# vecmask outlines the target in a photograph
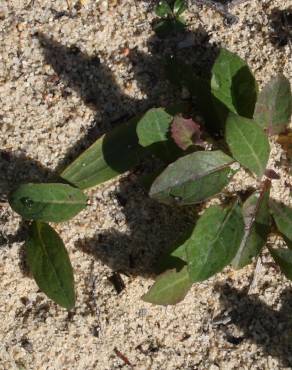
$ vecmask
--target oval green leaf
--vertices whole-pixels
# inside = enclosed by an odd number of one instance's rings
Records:
[[[262,191],[252,194],[245,202],[242,208],[245,226],[244,233],[240,246],[236,255],[232,262],[233,267],[238,269],[243,267],[250,263],[254,257],[258,255],[266,243],[270,229],[271,221],[269,209],[269,196],[271,183],[267,181],[266,185]]]
[[[87,203],[87,197],[82,192],[82,191],[69,185],[60,183],[45,183],[41,184],[33,183],[29,183],[20,186],[10,195],[9,202],[13,210],[20,214],[24,219],[36,220],[50,222],[61,222],[69,220],[86,207]]]
[[[270,207],[272,215],[280,232],[290,240],[292,241],[292,208],[289,207],[281,203],[279,203],[273,200],[270,200]]]
[[[212,69],[211,88],[212,94],[220,101],[231,111],[245,117],[252,118],[257,98],[257,85],[254,77],[247,64],[237,55],[225,49],[221,49]]]
[[[192,283],[189,277],[187,266],[185,266],[180,270],[178,271],[174,269],[166,271],[158,276],[154,284],[146,294],[141,298],[146,302],[159,305],[173,305],[183,300],[187,293],[191,287]]]
[[[163,108],[153,108],[146,112],[144,116],[140,119],[137,125],[137,133],[139,140],[140,145],[143,147],[147,147],[149,151],[158,157],[165,161],[169,163],[178,158],[182,151],[176,146],[174,142],[170,137],[169,133],[172,121],[173,121],[173,116]]]
[[[154,182],[150,190],[150,196],[164,203],[185,205],[198,203],[218,193],[226,186],[234,172],[228,167],[233,163],[233,159],[225,154],[221,151],[199,151],[185,156],[168,166]]]
[[[237,202],[232,207],[227,209],[217,206],[212,206],[206,210],[199,220],[189,241],[186,249],[187,255],[189,275],[192,282],[201,281],[205,280],[222,270],[225,266],[229,264],[235,256],[239,248],[244,232],[244,222],[241,210]]]
[[[290,122],[292,111],[292,102],[290,82],[284,75],[280,74],[270,80],[260,93],[256,105],[254,118],[263,128],[267,129],[268,133],[272,135],[284,132],[287,128],[287,126]]]
[[[30,227],[28,240],[26,242],[28,265],[38,286],[48,297],[61,306],[70,309],[74,307],[75,303],[74,281],[73,272],[69,257],[62,240],[56,232],[47,224],[39,222],[34,222]]]
[[[243,166],[253,172],[260,178],[264,174],[270,153],[270,147],[268,139],[266,135],[260,126],[252,120],[230,113],[227,118],[225,135],[226,141],[234,158]]]
[[[139,121],[137,125],[137,134],[139,139],[139,143],[144,147],[160,142],[166,141],[168,140],[167,136],[173,117],[169,114],[162,108],[154,108],[147,111]]]

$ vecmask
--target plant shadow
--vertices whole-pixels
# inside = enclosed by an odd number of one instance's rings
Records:
[[[174,102],[180,95],[181,91],[172,87],[168,84],[164,71],[164,62],[170,55],[182,60],[187,57],[192,69],[200,75],[210,75],[210,69],[219,51],[217,45],[210,44],[208,34],[201,28],[194,32],[185,32],[176,37],[165,40],[160,40],[155,36],[149,39],[147,43],[149,54],[143,53],[136,49],[132,50],[127,58],[127,62],[130,66],[134,79],[146,98],[142,101],[126,95],[122,88],[116,83],[114,75],[108,67],[101,62],[102,56],[94,55],[90,56],[75,46],[68,47],[42,34],[36,34],[43,49],[45,62],[52,66],[55,72],[68,88],[75,90],[81,97],[83,101],[97,111],[96,118],[90,130],[68,152],[64,161],[59,163],[58,170],[62,168],[88,146],[104,133],[110,132],[113,127],[136,114],[141,113],[150,107],[164,105]],[[120,182],[118,188],[113,195],[118,201],[123,203],[122,210],[129,231],[125,233],[115,229],[99,232],[92,238],[82,239],[76,242],[76,247],[95,256],[99,260],[108,265],[115,271],[124,271],[135,275],[140,274],[152,274],[155,262],[160,255],[179,237],[195,214],[188,209],[177,209],[161,205],[150,199],[139,184],[128,177]],[[132,211],[139,208],[139,212]]]
[[[131,179],[125,178],[119,182],[118,188],[111,193],[110,197],[121,206],[122,217],[127,226],[127,232],[122,232],[117,228],[112,228],[105,231],[97,231],[93,237],[79,239],[75,244],[75,247],[92,256],[98,261],[100,261],[108,266],[115,272],[120,272],[134,276],[153,276],[157,271],[156,267],[158,259],[175,245],[177,241],[181,239],[192,224],[194,225],[197,218],[197,207],[184,208],[172,207],[160,204],[154,200],[148,197],[145,191],[139,182],[139,178],[133,181],[133,175]],[[116,217],[119,218],[118,212]]]
[[[227,311],[230,321],[226,324],[219,326],[219,330],[223,331],[227,339],[233,338],[238,339],[238,345],[240,341],[248,340],[260,347],[266,356],[271,356],[278,359],[283,367],[292,366],[292,360],[292,289],[288,288],[284,290],[279,298],[281,305],[280,310],[275,310],[265,303],[256,295],[248,295],[246,289],[238,290],[226,284],[219,284],[215,287],[215,291],[219,291],[222,311]],[[243,334],[241,338],[237,338],[233,337],[232,332],[235,328],[240,329]]]
[[[209,37],[205,30],[201,28],[193,32],[186,31],[176,36],[163,41],[154,36],[147,41],[148,53],[142,52],[134,47],[127,56],[123,56],[121,50],[112,56],[113,63],[125,63],[133,77],[129,80],[124,80],[125,84],[135,81],[143,97],[135,97],[127,95],[125,87],[119,85],[113,72],[106,64],[102,62],[103,56],[98,54],[90,55],[83,52],[76,45],[66,46],[51,38],[41,33],[36,34],[42,48],[45,62],[52,66],[57,78],[65,84],[65,89],[74,90],[81,97],[85,104],[91,107],[97,113],[91,126],[82,138],[70,148],[65,157],[58,165],[57,171],[61,170],[85,149],[102,135],[111,131],[114,127],[127,121],[134,116],[142,113],[151,107],[160,106],[165,106],[172,103],[180,98],[180,91],[175,89],[168,83],[164,69],[164,61],[170,56],[174,56],[184,60],[188,55],[188,61],[199,75],[209,75],[211,67],[219,51],[218,46],[213,44],[209,43]]]
[[[165,106],[181,98],[181,89],[172,87],[167,81],[164,71],[164,60],[171,56],[181,60],[187,60],[192,70],[201,75],[210,75],[210,70],[219,51],[218,46],[210,43],[208,33],[200,28],[194,32],[186,31],[177,36],[162,40],[153,35],[147,42],[149,53],[145,53],[134,48],[123,61],[118,52],[111,57],[113,63],[123,62],[127,64],[133,78],[145,98],[129,96],[117,82],[113,72],[103,61],[104,56],[100,54],[89,55],[76,45],[67,46],[41,33],[35,34],[39,41],[42,49],[45,63],[51,65],[54,71],[53,75],[47,76],[64,94],[64,99],[74,90],[82,100],[96,112],[92,125],[79,141],[72,146],[65,155],[65,159],[60,161],[55,171],[49,171],[23,154],[17,159],[11,154],[11,167],[4,165],[4,179],[9,171],[13,172],[13,178],[5,188],[9,190],[23,182],[30,181],[44,181],[56,178],[56,174],[103,134],[109,132],[118,125],[154,106]],[[110,230],[101,233],[97,232],[94,238],[80,240],[76,243],[77,247],[94,254],[96,258],[107,264],[115,271],[126,270],[136,274],[152,274],[154,262],[161,253],[172,244],[184,229],[184,220],[190,220],[189,209],[176,209],[162,205],[150,199],[138,184],[128,177],[121,181],[115,195],[119,199],[124,199],[125,204],[122,209],[129,231],[125,234],[116,230]],[[139,209],[134,216],[133,209]]]

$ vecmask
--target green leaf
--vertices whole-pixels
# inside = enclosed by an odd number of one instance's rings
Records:
[[[140,117],[136,117],[128,122],[120,125],[99,139],[86,150],[62,172],[60,176],[67,181],[82,189],[90,188],[113,178],[116,176],[125,172],[132,168],[140,162],[142,158],[149,154],[148,150],[139,145],[136,129]]]
[[[292,208],[289,207],[281,203],[279,203],[273,200],[270,200],[270,207],[272,215],[280,232],[290,240],[292,241]]]
[[[185,0],[176,0],[174,4],[173,11],[174,15],[177,17],[178,17],[187,9],[187,5]]]
[[[282,272],[289,280],[292,280],[292,250],[288,249],[281,248],[275,249],[269,248],[270,252],[276,263],[279,265]]]
[[[173,117],[169,114],[162,108],[154,108],[147,111],[144,115],[139,121],[137,127],[137,133],[139,140],[141,146],[145,147],[149,146],[158,142],[165,142],[169,139],[167,137]]]
[[[169,270],[165,272],[158,276],[154,284],[151,288],[142,298],[145,302],[161,305],[173,305],[183,300],[190,288],[192,284],[189,277],[187,266],[185,266],[180,270]]]
[[[261,127],[252,120],[230,113],[227,120],[226,125],[225,137],[227,143],[234,158],[242,165],[260,177],[264,174],[269,157],[270,151],[270,147],[268,139]]]
[[[70,310],[75,304],[74,281],[73,272],[69,257],[64,245],[61,239],[55,231],[47,223],[35,222],[31,226],[29,232],[29,237],[26,242],[28,265],[39,288],[51,299],[58,304]]]
[[[292,111],[292,102],[290,82],[284,75],[280,74],[271,79],[267,85],[263,89],[260,93],[256,105],[254,117],[255,120],[272,135],[284,132],[287,128],[287,126],[290,122]]]
[[[238,250],[244,233],[244,222],[241,210],[237,202],[230,208],[225,210],[218,206],[212,206],[206,210],[199,220],[189,241],[187,247],[187,255],[190,278],[192,282],[201,281],[207,279],[221,270],[232,261]]]
[[[213,66],[212,71],[211,86],[212,94],[220,101],[231,111],[245,117],[252,118],[253,116],[255,105],[257,98],[257,85],[253,75],[246,63],[238,56],[230,52],[225,49],[221,49],[219,54]]]
[[[161,0],[155,8],[155,12],[157,16],[161,17],[165,17],[170,16],[172,15],[172,11],[167,1],[163,0]]]
[[[253,257],[256,257],[260,252],[266,243],[268,235],[270,231],[270,226],[271,222],[269,210],[269,196],[271,183],[268,181],[262,190],[251,195],[245,202],[242,208],[245,226],[244,233],[240,246],[236,255],[231,264],[237,269],[245,266],[251,262]]]
[[[162,108],[158,108],[150,109],[139,121],[137,125],[137,133],[140,143],[142,147],[147,147],[149,152],[166,162],[169,163],[177,159],[183,153],[181,149],[177,147],[177,146],[171,138],[170,135],[170,130],[171,124],[173,120],[173,116],[170,112],[175,112],[175,107],[171,107],[166,109]]]
[[[233,173],[229,166],[233,163],[233,159],[226,155],[220,151],[199,151],[185,156],[170,164],[154,182],[150,190],[150,196],[164,203],[171,204],[178,204],[182,205],[198,203],[220,192],[228,183]]]
[[[26,219],[30,219],[35,220],[51,222],[60,222],[69,220],[86,207],[87,201],[87,197],[82,192],[82,191],[69,185],[60,183],[44,183],[40,184],[34,183],[30,183],[19,186],[10,196],[9,202],[13,210]]]

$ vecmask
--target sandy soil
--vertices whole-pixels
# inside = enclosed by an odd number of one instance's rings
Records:
[[[67,2],[62,0],[4,0],[0,5],[0,131],[0,224],[0,369],[101,370],[121,369],[158,370],[225,369],[292,369],[291,339],[292,335],[292,287],[265,254],[255,287],[247,294],[254,267],[249,266],[238,273],[229,269],[204,283],[194,285],[184,301],[174,307],[156,307],[139,300],[152,284],[152,267],[156,258],[182,230],[183,221],[189,220],[189,214],[166,208],[149,199],[137,183],[140,169],[89,191],[91,205],[72,221],[57,227],[69,251],[75,273],[77,296],[76,309],[69,313],[51,302],[40,292],[28,273],[23,256],[23,226],[19,217],[11,211],[7,202],[7,192],[20,182],[48,179],[54,170],[69,162],[100,135],[118,123],[153,106],[164,105],[185,92],[174,92],[163,76],[161,57],[174,53],[187,57],[199,71],[210,64],[219,46],[224,46],[247,60],[261,85],[280,70],[292,79],[291,45],[279,47],[271,35],[271,14],[275,9],[292,7],[292,0],[252,0],[239,3],[229,10],[238,19],[232,24],[214,9],[192,5],[187,14],[189,32],[174,39],[162,41],[155,38],[151,26],[154,15],[149,2],[127,0],[103,2],[94,0],[70,1],[71,9],[67,9]],[[291,176],[280,168],[285,162],[285,154],[278,145],[274,145],[271,166],[279,171],[282,179],[273,181],[273,197],[290,202],[288,183],[292,184]],[[120,272],[126,288],[118,295],[110,279],[114,270]],[[248,187],[252,180],[242,172],[233,186],[242,188]]]

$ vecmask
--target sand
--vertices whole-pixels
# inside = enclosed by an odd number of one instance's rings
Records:
[[[66,164],[103,133],[130,117],[151,107],[165,105],[188,92],[173,90],[164,77],[161,58],[174,52],[188,58],[199,70],[209,65],[219,46],[224,46],[247,60],[261,86],[280,70],[292,80],[291,45],[278,46],[271,30],[271,13],[277,8],[284,9],[292,6],[291,0],[237,2],[229,11],[237,18],[233,24],[214,8],[192,4],[187,13],[188,33],[167,41],[158,41],[152,30],[151,23],[155,17],[151,3],[137,0],[96,1],[92,0],[74,1],[57,1],[10,0],[0,3],[0,131],[0,228],[0,369],[75,370],[149,369],[153,370],[230,369],[292,369],[291,326],[292,284],[282,276],[277,267],[265,252],[252,291],[247,294],[255,267],[251,265],[240,271],[228,269],[203,283],[194,285],[184,301],[175,306],[162,307],[144,303],[140,298],[153,283],[153,264],[159,254],[173,242],[191,216],[183,211],[171,210],[149,199],[138,183],[141,167],[89,191],[91,205],[72,221],[56,226],[69,251],[74,270],[77,296],[76,308],[69,312],[57,306],[39,291],[25,264],[23,242],[25,232],[20,217],[11,210],[7,202],[7,193],[20,182],[47,180],[56,169]],[[291,205],[289,186],[292,182],[286,167],[285,153],[278,144],[274,144],[270,166],[280,172],[281,180],[273,180],[272,196]],[[243,190],[255,182],[242,170],[230,187]],[[126,288],[118,294],[111,281],[112,272],[119,272]]]

